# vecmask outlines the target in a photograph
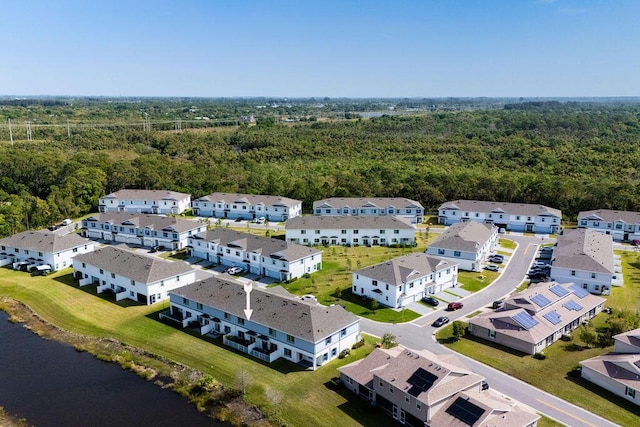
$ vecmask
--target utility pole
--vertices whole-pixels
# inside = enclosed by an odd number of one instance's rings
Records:
[[[26,123],[26,127],[27,139],[28,141],[32,141],[32,136],[31,125],[30,121],[27,121]]]
[[[69,139],[71,136],[69,121],[67,118],[67,133]]]
[[[10,142],[12,146],[13,144],[12,128],[11,126],[11,120],[9,117],[8,122],[9,132],[10,138]]]
[[[149,132],[150,130],[151,132],[151,125],[150,120],[147,113],[145,113],[145,116],[143,126],[143,131]]]
[[[174,130],[176,134],[181,132],[181,119],[179,118],[175,118]]]

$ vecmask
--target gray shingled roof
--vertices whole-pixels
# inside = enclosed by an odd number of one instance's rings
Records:
[[[394,209],[420,208],[424,207],[417,201],[405,198],[365,197],[362,198],[334,197],[313,202],[313,209],[326,207],[327,208],[342,208],[347,207],[352,209],[369,208],[375,207],[381,209],[396,208]]]
[[[613,337],[615,341],[619,341],[635,347],[637,348],[637,352],[640,353],[640,328],[625,332],[624,332]]]
[[[430,244],[429,247],[442,248],[452,250],[456,250],[468,252],[476,252],[478,248],[485,244],[497,230],[495,226],[488,224],[481,223],[473,221],[459,222],[452,225],[437,237],[435,241]]]
[[[516,294],[504,301],[504,309],[481,314],[470,319],[469,323],[493,330],[531,344],[537,343],[554,333],[565,325],[587,313],[592,309],[605,302],[604,298],[595,295],[589,294],[582,298],[577,297],[571,287],[573,283],[558,284],[557,282],[549,282],[545,283],[533,284],[527,289]],[[525,311],[539,323],[527,330],[513,318],[519,314]],[[554,311],[560,316],[561,323],[555,325],[543,316]],[[559,296],[549,289],[556,285],[568,291],[567,295]],[[541,301],[550,301],[548,305],[541,307],[532,300],[537,299],[536,294],[545,298]],[[577,303],[582,309],[574,310],[564,305],[571,301]]]
[[[131,251],[108,246],[96,250],[92,252],[76,256],[76,260],[80,261],[136,281],[140,283],[153,283],[161,280],[194,271],[189,265],[183,262],[174,262],[155,257],[138,254]]]
[[[355,363],[339,368],[339,371],[352,378],[361,378],[366,380],[369,375],[378,377],[404,391],[408,390],[413,386],[409,380],[419,368],[428,372],[436,377],[433,384],[427,389],[416,394],[415,398],[427,404],[432,405],[458,392],[469,388],[481,382],[483,378],[467,369],[453,364],[426,350],[417,351],[405,349],[401,352],[390,352],[379,349],[373,352],[386,352],[388,357],[386,359],[379,354],[374,355],[372,359],[381,364],[377,367],[368,362]]]
[[[593,272],[614,273],[613,256],[613,244],[612,237],[604,233],[589,229],[578,229],[576,230],[565,230],[563,234],[558,237],[552,267],[558,267]]]
[[[192,238],[199,239],[225,246],[234,247],[238,247],[247,252],[251,252],[259,254],[262,256],[285,260],[291,262],[313,255],[322,253],[322,251],[314,248],[297,244],[287,242],[279,239],[263,237],[224,228],[216,228],[199,234]]]
[[[214,203],[220,202],[225,204],[240,203],[244,203],[253,205],[262,204],[266,206],[277,206],[292,207],[302,203],[301,201],[285,197],[269,195],[259,195],[235,193],[228,193],[217,192],[198,198],[197,201],[204,201]]]
[[[417,278],[426,276],[432,273],[446,269],[456,265],[456,263],[440,258],[434,257],[421,252],[417,252],[396,258],[355,271],[355,273],[386,283],[397,286]]]
[[[154,190],[132,189],[123,189],[104,196],[102,198],[128,200],[165,200],[178,201],[186,198],[190,198],[189,194],[166,190]]]
[[[627,224],[640,224],[640,212],[624,211],[601,209],[597,210],[585,211],[579,213],[578,217],[578,221],[588,219],[599,220],[603,222],[610,222],[612,223],[621,221]]]
[[[589,368],[625,386],[638,390],[640,387],[640,354],[609,353],[578,362],[581,366]]]
[[[343,216],[305,216],[292,218],[286,221],[285,228],[288,229],[346,229],[350,230],[357,229],[415,229],[416,227],[399,218],[392,216],[354,216],[347,215]]]
[[[164,216],[148,214],[141,214],[121,212],[108,212],[93,214],[85,219],[89,221],[96,221],[100,223],[108,223],[120,226],[129,223],[138,228],[147,228],[158,231],[162,230],[173,231],[181,233],[196,229],[199,227],[204,227],[204,225],[194,220],[187,220]]]
[[[359,321],[357,317],[338,305],[326,307],[318,304],[311,305],[296,298],[292,295],[284,296],[282,292],[275,292],[254,286],[250,296],[250,306],[253,311],[250,321],[275,329],[310,342],[317,342]],[[246,318],[244,312],[246,308],[246,294],[242,284],[232,280],[217,277],[213,277],[175,290],[171,293],[223,311],[237,317]]]
[[[550,216],[562,218],[562,214],[560,210],[542,205],[520,203],[500,202],[469,200],[457,200],[443,203],[438,210],[453,209],[457,209],[461,211],[495,213],[502,213],[512,215],[535,216]]]
[[[64,235],[60,235],[46,231],[26,231],[1,239],[0,240],[0,245],[40,252],[48,252],[55,253],[79,247],[88,244],[94,244],[89,240],[84,238],[75,233],[71,233]]]

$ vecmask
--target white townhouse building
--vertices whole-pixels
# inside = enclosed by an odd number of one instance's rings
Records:
[[[360,269],[352,273],[352,291],[354,295],[363,295],[376,300],[381,304],[395,308],[401,308],[424,297],[454,286],[457,281],[457,264],[452,261],[420,253],[413,253]]]
[[[15,268],[18,263],[29,263],[34,266],[50,265],[52,272],[71,266],[71,260],[77,255],[93,251],[95,243],[74,233],[62,235],[47,231],[25,231],[8,237],[0,239],[0,266],[11,265]]]
[[[179,214],[183,212],[191,206],[191,196],[187,194],[173,191],[161,190],[123,189],[100,198],[98,208],[99,212],[124,212],[142,214]]]
[[[584,321],[588,321],[601,311],[606,300],[590,293],[579,285],[574,283],[547,282],[547,283],[532,284],[524,291],[514,294],[504,302],[503,307],[495,311],[483,313],[468,320],[468,330],[472,335],[531,355],[542,351],[553,343],[580,326]]]
[[[224,344],[268,363],[283,358],[313,370],[338,357],[343,350],[349,349],[360,339],[359,318],[338,305],[324,306],[312,300],[303,300],[294,296],[281,287],[261,288],[255,286],[247,293],[243,284],[216,276],[175,290],[170,293],[170,309],[160,315],[161,318],[178,322],[184,327],[194,326],[203,334],[222,334]]]
[[[614,348],[613,352],[588,359],[580,362],[581,368],[581,377],[635,404],[640,406],[640,329],[635,329],[630,331],[614,336]]]
[[[192,202],[192,209],[195,216],[235,219],[239,218],[249,220],[264,218],[269,221],[286,221],[287,219],[296,217],[302,214],[302,201],[279,196],[265,195],[259,195],[215,192],[209,195],[198,198]]]
[[[206,230],[206,225],[197,221],[180,219],[164,216],[115,212],[95,214],[82,220],[82,235],[88,238],[119,242],[149,247],[158,246],[163,246],[167,249],[176,250],[184,248],[188,243],[189,237]]]
[[[244,271],[262,276],[273,278],[280,281],[285,281],[301,277],[305,274],[312,274],[322,269],[322,251],[305,246],[283,241],[279,239],[268,238],[223,228],[216,228],[193,236],[188,239],[188,245],[187,249],[190,256],[201,258],[221,265],[241,267]]]
[[[362,216],[394,216],[399,218],[403,218],[411,223],[422,223],[424,218],[424,208],[419,202],[405,198],[388,198],[382,197],[360,198],[351,198],[334,197],[313,202],[313,214],[319,216],[339,216],[343,215]]]
[[[425,252],[430,255],[448,259],[459,264],[459,269],[470,271],[481,271],[483,262],[485,258],[494,248],[497,241],[498,231],[497,227],[491,224],[471,221],[455,223],[437,237],[435,241],[430,244]]]
[[[174,289],[196,282],[196,272],[186,263],[181,261],[175,262],[155,257],[135,253],[128,250],[107,246],[85,254],[79,255],[73,259],[74,276],[79,282],[80,287],[90,284],[96,284],[98,294],[110,289],[115,295],[116,302],[127,298],[147,305],[169,299],[168,293]]]
[[[390,349],[377,348],[366,357],[339,368],[340,377],[346,388],[372,405],[380,408],[399,424],[424,427],[464,426],[519,427],[535,427],[540,416],[531,408],[490,389],[483,387],[485,378],[473,372],[455,355],[437,355],[425,350],[413,350],[398,346]]]
[[[584,211],[579,213],[578,218],[578,227],[590,229],[603,232],[612,236],[613,240],[622,241],[627,241],[640,240],[640,212],[623,211],[600,209],[601,210]]]
[[[288,220],[285,225],[286,237],[287,242],[299,243],[305,245],[331,245],[354,246],[380,246],[403,245],[411,246],[415,245],[415,226],[399,218],[387,216],[304,216]]]
[[[494,225],[507,231],[552,234],[559,232],[562,218],[562,214],[560,210],[541,205],[518,203],[496,202],[469,200],[457,200],[444,203],[438,209],[438,224],[449,225],[462,221],[475,221]]]
[[[614,282],[615,271],[614,266],[612,236],[596,231],[588,229],[579,229],[575,230],[564,230],[563,234],[558,237],[551,266],[550,275],[551,280],[562,282],[574,282],[586,289],[591,293],[608,295]]]

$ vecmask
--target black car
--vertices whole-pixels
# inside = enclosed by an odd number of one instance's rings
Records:
[[[443,316],[441,317],[440,317],[433,322],[432,326],[437,327],[439,327],[444,325],[448,323],[450,319],[448,317],[444,316]]]
[[[483,380],[481,383],[481,389],[482,391],[487,390],[489,389],[489,385],[488,385],[487,381]]]
[[[423,302],[432,306],[438,306],[440,301],[433,297],[425,297],[421,299]]]

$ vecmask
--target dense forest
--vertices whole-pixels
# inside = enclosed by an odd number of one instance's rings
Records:
[[[39,110],[58,125],[40,128],[28,142],[22,137],[10,144],[6,125],[0,131],[0,236],[4,236],[30,228],[40,228],[66,217],[74,217],[96,210],[98,197],[123,188],[167,189],[191,193],[195,198],[215,191],[226,191],[281,195],[303,200],[305,211],[309,211],[314,200],[332,196],[399,196],[417,199],[430,211],[445,201],[459,198],[539,203],[562,209],[566,219],[574,219],[580,210],[607,208],[640,211],[640,104],[622,104],[537,102],[506,104],[499,108],[446,111],[423,111],[419,114],[388,115],[372,118],[345,119],[344,109],[340,120],[298,120],[285,123],[270,119],[251,106],[225,105],[229,118],[256,113],[256,123],[175,131],[171,121],[166,130],[145,130],[140,126],[75,126],[72,132],[61,118],[89,116],[96,120],[117,122],[118,114],[134,110],[140,115],[141,107],[114,103],[71,105],[67,102],[32,105],[18,102],[0,105],[0,122],[13,118],[15,123]],[[194,113],[191,103],[172,102],[171,118]],[[310,108],[300,109],[296,114],[309,115]]]

